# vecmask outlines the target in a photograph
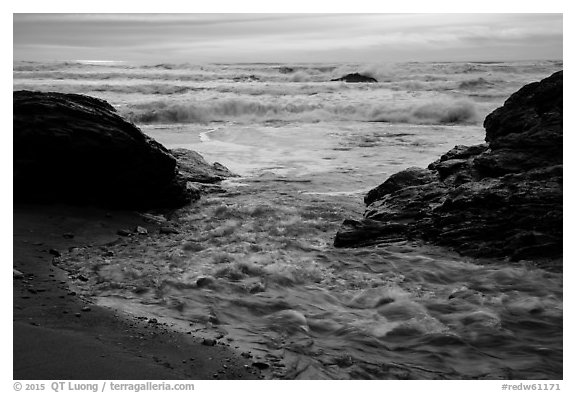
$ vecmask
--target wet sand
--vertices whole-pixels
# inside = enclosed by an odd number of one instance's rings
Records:
[[[204,345],[201,339],[192,335],[176,333],[169,326],[143,316],[130,315],[95,305],[70,289],[73,279],[82,281],[83,277],[69,277],[66,272],[53,265],[54,251],[63,251],[73,247],[100,247],[118,239],[117,230],[125,228],[134,229],[138,224],[152,230],[154,225],[133,212],[108,211],[101,209],[59,206],[15,205],[14,210],[13,247],[13,266],[21,275],[15,272],[13,282],[13,379],[39,379],[160,379],[169,380],[254,379],[262,377],[259,371],[248,364],[231,349],[231,344],[221,340],[213,346]]]

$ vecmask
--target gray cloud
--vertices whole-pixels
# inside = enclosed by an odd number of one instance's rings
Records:
[[[14,60],[67,60],[105,56],[109,60],[121,60],[152,63],[162,61],[228,62],[245,61],[350,61],[455,60],[490,60],[503,55],[503,60],[553,58],[562,58],[562,14],[277,14],[14,14]]]

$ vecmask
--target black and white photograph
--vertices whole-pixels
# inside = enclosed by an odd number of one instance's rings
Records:
[[[59,391],[80,391],[81,381],[123,381],[179,381],[181,391],[194,391],[193,381],[242,380],[498,380],[495,391],[513,390],[505,381],[543,381],[531,390],[563,390],[563,290],[563,13],[337,13],[201,13],[142,13],[135,9],[129,13],[13,13],[13,137],[12,141],[13,381],[77,381]]]

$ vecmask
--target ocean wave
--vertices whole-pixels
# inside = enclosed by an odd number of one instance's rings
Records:
[[[320,102],[305,103],[276,100],[272,102],[265,102],[240,98],[217,99],[209,102],[189,102],[189,103],[161,101],[142,103],[122,108],[123,114],[135,123],[151,124],[156,123],[204,123],[214,121],[232,121],[241,122],[281,120],[307,122],[330,121],[371,121],[418,124],[476,124],[480,119],[479,111],[473,101],[466,99],[436,99],[414,103],[407,102],[403,105],[389,106],[382,104],[367,105],[363,103],[355,104],[328,104]]]

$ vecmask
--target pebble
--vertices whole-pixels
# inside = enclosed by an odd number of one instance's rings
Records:
[[[121,229],[117,231],[117,233],[118,235],[128,237],[126,236],[131,236],[131,231],[127,229]]]
[[[137,226],[134,231],[140,235],[146,235],[148,234],[148,230],[146,228],[139,226]]]
[[[268,368],[271,366],[267,363],[261,362],[256,362],[252,363],[252,366],[259,369],[259,370],[263,370]]]
[[[60,257],[61,255],[61,254],[58,250],[52,249],[48,250],[49,254],[56,256],[56,257]]]
[[[23,279],[25,274],[15,269],[13,269],[13,278],[16,279]]]
[[[75,235],[72,233],[64,233],[62,236],[65,238],[70,239],[74,238]]]
[[[161,227],[159,230],[160,233],[163,234],[177,234],[181,233],[176,229],[171,227]]]
[[[84,306],[81,310],[81,311],[86,312],[92,311],[91,310],[91,308],[87,306],[85,308]]]
[[[198,288],[201,288],[209,286],[214,284],[214,279],[210,277],[200,277],[196,280],[196,284]]]
[[[79,313],[75,313],[75,316],[79,318],[81,317],[81,314]]]
[[[206,346],[215,346],[216,344],[216,340],[214,339],[203,339],[202,344]]]

